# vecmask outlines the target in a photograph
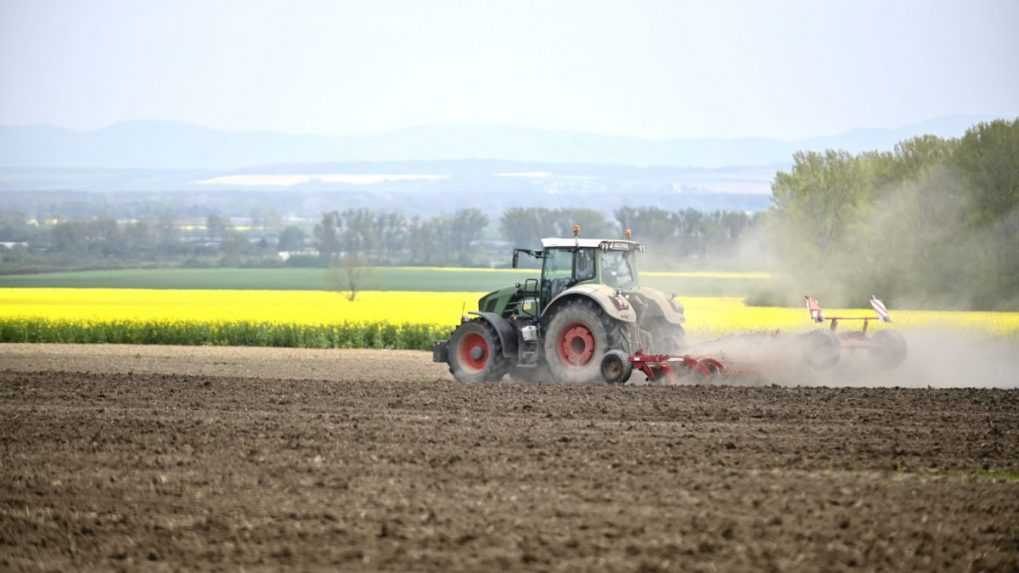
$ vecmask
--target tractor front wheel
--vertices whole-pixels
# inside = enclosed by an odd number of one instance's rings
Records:
[[[544,351],[546,363],[551,374],[558,381],[566,383],[592,383],[602,381],[601,366],[605,354],[611,350],[609,336],[610,320],[596,303],[581,300],[568,303],[554,314],[545,332]]]
[[[456,380],[464,383],[497,382],[504,376],[508,367],[508,360],[503,356],[499,338],[493,327],[483,320],[475,319],[463,323],[455,330],[450,339],[448,356],[450,371]]]

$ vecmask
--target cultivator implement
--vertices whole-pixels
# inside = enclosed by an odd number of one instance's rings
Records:
[[[641,371],[648,379],[653,381],[677,376],[684,373],[691,373],[706,377],[724,374],[727,369],[719,359],[708,357],[699,358],[689,355],[675,357],[667,355],[649,355],[638,352],[630,357],[630,362],[634,369]]]
[[[639,351],[625,358],[627,365],[620,365],[621,359],[618,355],[608,354],[603,361],[603,378],[608,382],[615,382],[634,369],[642,372],[650,383],[659,383],[677,380],[682,378],[703,381],[724,376],[760,377],[767,369],[790,359],[797,360],[815,370],[831,369],[839,363],[844,352],[865,351],[873,365],[883,369],[891,369],[901,364],[906,357],[907,349],[905,341],[898,332],[888,329],[880,330],[872,335],[868,332],[870,322],[877,321],[888,323],[892,321],[886,306],[874,296],[869,300],[876,316],[849,317],[841,316],[826,317],[816,297],[806,296],[803,301],[813,323],[829,322],[829,327],[789,336],[777,331],[765,334],[733,336],[713,341],[710,346],[717,348],[759,346],[771,343],[771,353],[766,349],[751,356],[733,357],[723,351],[713,354],[709,351],[681,355],[649,354]],[[862,321],[862,329],[855,331],[838,331],[839,323],[848,321]]]

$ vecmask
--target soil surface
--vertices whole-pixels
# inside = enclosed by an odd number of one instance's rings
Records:
[[[797,571],[844,570],[1019,571],[1019,391],[984,389],[808,388],[728,386],[562,386],[529,384],[459,385],[425,353],[401,352],[2,345],[0,349],[0,570],[300,570]]]
[[[153,373],[184,375],[240,377],[271,379],[311,379],[341,381],[407,381],[452,379],[445,364],[434,364],[430,353],[400,350],[341,350],[247,347],[107,345],[85,344],[22,344],[0,343],[0,369],[27,372],[47,371],[132,374]]]

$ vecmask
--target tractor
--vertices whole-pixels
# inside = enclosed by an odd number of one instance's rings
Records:
[[[572,238],[542,238],[540,250],[514,248],[511,266],[517,269],[521,254],[541,261],[541,276],[487,294],[479,299],[477,312],[470,312],[447,340],[433,345],[433,361],[447,363],[454,378],[462,383],[497,382],[508,374],[515,378],[569,383],[626,382],[633,370],[630,357],[638,351],[667,355],[679,354],[684,344],[684,310],[676,298],[638,284],[637,257],[644,249],[627,230],[624,240],[581,238],[579,226],[574,225]]]

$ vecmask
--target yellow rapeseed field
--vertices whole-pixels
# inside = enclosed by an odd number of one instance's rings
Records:
[[[0,318],[43,318],[52,320],[101,321],[124,320],[152,321],[223,322],[238,321],[307,324],[364,323],[369,322],[456,325],[463,310],[476,310],[479,293],[459,292],[416,292],[372,291],[358,293],[356,301],[350,302],[343,293],[324,291],[101,289],[27,288],[23,289],[0,289]]]
[[[462,312],[476,309],[477,300],[484,293],[470,292],[423,292],[371,291],[359,293],[354,303],[340,293],[320,291],[77,289],[0,289],[0,318],[38,318],[54,321],[102,322],[119,321],[159,321],[213,323],[241,321],[307,325],[353,323],[425,324],[448,326],[457,324]],[[687,330],[694,334],[720,334],[750,330],[796,330],[810,327],[806,311],[800,308],[746,307],[740,298],[722,297],[680,297],[688,318]],[[892,315],[899,327],[936,326],[959,327],[997,334],[1019,333],[1019,313],[893,310]],[[869,309],[825,309],[828,315],[871,315]],[[847,323],[846,328],[856,328],[859,323]]]

